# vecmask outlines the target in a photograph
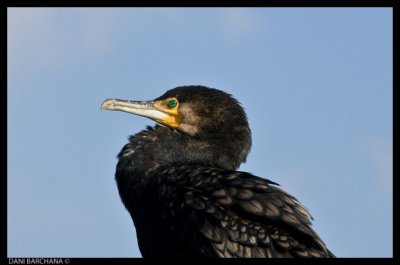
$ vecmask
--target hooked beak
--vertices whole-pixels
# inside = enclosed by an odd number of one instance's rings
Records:
[[[182,119],[178,112],[172,112],[164,109],[163,104],[158,101],[135,101],[115,99],[106,99],[102,104],[101,108],[105,110],[117,111],[121,111],[141,116],[146,117],[155,121],[161,124],[174,128],[178,128],[180,124]]]
[[[138,115],[146,117],[155,120],[159,120],[165,118],[168,114],[156,109],[153,101],[134,101],[115,99],[106,99],[102,104],[102,109],[107,110],[117,111],[121,111]]]

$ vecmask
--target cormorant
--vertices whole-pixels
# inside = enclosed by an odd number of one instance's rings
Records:
[[[183,86],[174,88],[152,101],[135,101],[108,99],[103,102],[102,109],[123,111],[149,118],[164,126],[156,125],[131,136],[118,155],[115,177],[121,200],[132,217],[136,230],[139,247],[143,257],[258,257],[262,258],[285,257],[334,257],[317,234],[311,227],[312,218],[308,210],[293,196],[277,187],[277,183],[236,169],[245,161],[251,146],[251,133],[245,113],[239,102],[229,94],[219,90],[202,86]]]

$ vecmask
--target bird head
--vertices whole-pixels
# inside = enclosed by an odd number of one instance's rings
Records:
[[[240,129],[247,128],[249,134],[248,124],[246,115],[243,109],[237,100],[232,97],[231,95],[219,90],[202,86],[182,86],[169,90],[161,96],[151,101],[137,101],[114,99],[108,99],[103,102],[102,109],[109,110],[116,110],[143,116],[153,120],[162,125],[178,130],[191,136],[199,136],[212,133],[220,133],[226,131],[234,132],[236,128]]]

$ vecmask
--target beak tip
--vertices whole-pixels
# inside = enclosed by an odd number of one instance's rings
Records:
[[[115,100],[111,99],[107,99],[104,101],[103,102],[101,106],[101,110],[112,110],[113,106],[113,101]]]

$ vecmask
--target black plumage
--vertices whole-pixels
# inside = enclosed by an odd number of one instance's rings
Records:
[[[311,216],[296,198],[279,188],[276,183],[245,172],[235,171],[245,161],[251,146],[251,133],[244,110],[232,96],[222,91],[201,86],[186,86],[172,89],[153,101],[141,102],[110,99],[103,102],[103,109],[124,111],[148,117],[166,126],[155,125],[132,136],[119,154],[115,177],[121,199],[132,218],[136,229],[139,247],[143,257],[259,257],[263,258],[278,257],[334,257],[316,233],[311,227]]]

